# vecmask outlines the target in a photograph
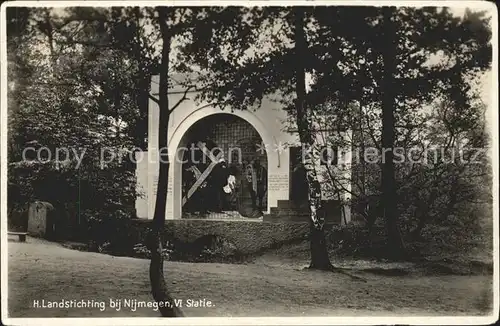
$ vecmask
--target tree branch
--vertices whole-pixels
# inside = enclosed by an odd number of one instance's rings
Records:
[[[103,48],[112,48],[113,46],[114,45],[110,42],[105,42],[105,43],[98,41],[90,41],[78,40],[67,38],[69,39],[62,41],[64,40],[58,41],[63,45],[73,45],[77,44],[80,45],[96,47]]]
[[[148,93],[148,98],[152,100],[157,104],[159,104],[159,99],[155,98],[155,97]]]
[[[183,101],[188,100],[187,95],[191,88],[195,87],[194,86],[190,86],[188,87],[187,87],[183,94],[182,98],[169,110],[169,112],[173,112]]]
[[[373,144],[380,152],[381,148],[373,133],[373,130],[370,125],[370,120],[368,116],[367,115],[365,116],[368,129],[368,133],[370,137],[373,142]]]

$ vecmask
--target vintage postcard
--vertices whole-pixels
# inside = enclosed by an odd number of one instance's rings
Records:
[[[1,222],[2,322],[7,325],[69,324],[122,325],[249,325],[492,324],[499,316],[498,283],[498,15],[495,3],[483,1],[101,1],[14,1],[1,4]]]

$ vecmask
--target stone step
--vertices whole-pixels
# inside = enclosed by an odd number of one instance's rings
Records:
[[[303,216],[303,215],[307,216],[310,214],[309,211],[310,210],[301,210],[290,208],[285,209],[281,208],[276,208],[272,207],[270,211],[271,214],[280,216],[284,215]]]
[[[291,215],[293,216],[287,215],[279,216],[271,214],[268,214],[264,215],[263,220],[265,222],[273,222],[277,223],[288,222],[300,222],[304,223],[309,221],[309,216],[305,215],[306,216]]]
[[[304,209],[308,209],[307,204],[303,204],[300,206],[294,203],[293,201],[289,200],[278,200],[277,203],[277,208],[282,208],[287,209],[285,208],[298,209],[300,210]],[[322,200],[322,205],[326,207],[334,207],[339,205],[338,201],[336,200]]]
[[[278,200],[277,203],[277,207],[280,208],[285,208],[300,209],[304,209],[307,204],[300,206],[290,200]]]
[[[289,200],[278,200],[277,203],[277,207],[280,208],[289,208],[293,207],[293,202],[292,202]]]
[[[271,209],[279,210],[284,211],[309,211],[309,207],[272,207]]]
[[[264,223],[265,222],[274,222],[278,223],[289,222],[309,222],[310,216],[308,215],[283,215],[265,214],[263,218]],[[325,223],[332,224],[341,224],[341,222],[340,215],[329,215],[325,217]]]

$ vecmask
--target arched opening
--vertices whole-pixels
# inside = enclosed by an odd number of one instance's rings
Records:
[[[262,147],[263,141],[257,130],[247,121],[235,115],[224,113],[218,113],[201,118],[188,128],[180,140],[176,155],[183,160],[178,165],[180,172],[176,176],[176,183],[181,185],[180,195],[182,218],[225,219],[233,219],[260,218],[268,209],[268,203],[267,184],[269,167],[265,147]]]

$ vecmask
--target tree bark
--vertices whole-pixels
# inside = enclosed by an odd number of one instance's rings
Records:
[[[304,30],[304,9],[300,7],[295,7],[295,32],[296,70],[296,118],[298,131],[301,144],[310,149],[309,153],[302,153],[302,157],[307,175],[309,207],[311,216],[310,221],[310,238],[311,260],[309,268],[313,269],[328,270],[332,270],[333,267],[329,259],[324,231],[324,216],[321,211],[321,188],[318,180],[315,163],[318,154],[314,146],[314,141],[312,133],[312,124],[308,114],[305,99],[306,92],[305,83],[305,69],[304,64],[307,47]]]
[[[166,7],[159,7],[158,10],[160,27],[163,43],[160,70],[159,101],[159,134],[158,132],[159,170],[158,184],[152,228],[149,244],[151,253],[150,272],[150,279],[152,294],[155,301],[159,303],[162,317],[178,317],[183,315],[180,309],[175,306],[173,299],[170,295],[167,288],[164,276],[163,239],[163,234],[165,222],[165,212],[168,192],[168,184],[169,164],[168,155],[162,154],[162,149],[166,149],[168,145],[168,141],[169,105],[167,89],[168,89],[168,78],[170,46],[172,36],[168,28],[166,20]]]
[[[396,31],[392,19],[395,10],[391,7],[383,7],[383,21],[382,46],[381,50],[383,65],[382,90],[382,197],[383,213],[385,221],[388,238],[388,253],[391,258],[398,259],[404,257],[406,252],[399,225],[396,200],[397,196],[395,177],[394,156],[393,150],[395,139],[395,120],[394,113],[396,96],[394,92],[397,88],[394,82],[395,61],[396,53],[396,45],[395,41]]]

